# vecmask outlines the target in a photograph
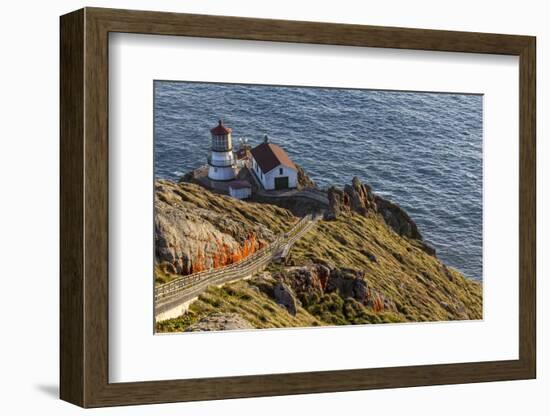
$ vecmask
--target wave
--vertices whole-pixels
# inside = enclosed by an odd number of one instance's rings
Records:
[[[375,191],[392,199],[410,212],[427,240],[434,243],[441,259],[471,278],[482,278],[482,97],[475,95],[359,90],[173,82],[155,82],[155,175],[162,178],[177,179],[182,173],[195,168],[205,160],[210,141],[209,130],[220,117],[233,129],[234,138],[245,137],[253,144],[260,142],[265,134],[285,148],[291,158],[303,167],[321,188],[349,183],[353,175],[374,186]]]

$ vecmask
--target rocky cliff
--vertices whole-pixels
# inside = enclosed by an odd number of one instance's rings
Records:
[[[354,212],[366,217],[370,215],[374,215],[379,214],[386,224],[394,231],[401,236],[409,238],[417,241],[417,245],[429,254],[436,255],[435,249],[424,242],[416,224],[405,211],[398,205],[373,193],[371,189],[368,185],[364,184],[356,177],[354,177],[351,185],[345,185],[343,190],[333,187],[328,189],[329,207],[326,213],[325,218],[329,220],[335,220],[342,214]]]
[[[229,197],[209,192],[197,185],[189,183],[175,183],[161,179],[155,185],[155,249],[157,282],[163,283],[178,275],[183,275],[229,264],[241,260],[272,241],[276,234],[284,230],[297,219],[284,209],[274,206],[242,202]]]
[[[427,247],[414,221],[397,205],[375,195],[368,186],[355,179],[342,190],[333,188],[328,192],[330,203],[327,218],[302,237],[293,248],[286,264],[273,264],[265,271],[249,280],[227,284],[222,287],[211,287],[190,305],[188,314],[157,324],[158,331],[207,330],[226,326],[230,329],[262,328],[423,321],[475,319],[482,319],[482,286],[442,263]],[[269,243],[279,233],[287,229],[298,219],[287,210],[267,203],[244,202],[214,194],[191,184],[175,184],[161,180],[157,185],[155,208],[159,214],[156,221],[159,264],[168,264],[171,272],[189,272],[198,259],[206,265],[213,265],[221,247],[228,247],[229,253],[238,252],[249,243],[252,250]],[[193,253],[205,253],[198,257]]]
[[[308,188],[312,188],[316,189],[317,187],[314,181],[310,178],[302,167],[298,165],[296,165],[297,169],[297,186],[299,189]]]

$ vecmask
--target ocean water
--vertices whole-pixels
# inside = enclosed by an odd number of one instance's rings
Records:
[[[221,118],[233,131],[234,145],[243,137],[252,145],[259,144],[266,133],[273,142],[282,146],[296,163],[302,166],[315,182],[322,188],[350,183],[354,175],[370,185],[375,192],[401,205],[416,222],[426,241],[436,248],[438,257],[470,278],[482,280],[482,95],[271,86],[156,81],[154,87],[155,174],[157,178],[177,179],[183,174],[205,163],[210,141],[210,130]]]

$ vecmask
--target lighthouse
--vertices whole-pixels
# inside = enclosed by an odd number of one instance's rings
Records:
[[[208,157],[208,166],[209,164],[208,176],[211,180],[224,181],[233,180],[235,177],[235,162],[232,149],[231,128],[226,127],[220,119],[217,126],[211,129],[211,146],[210,153]]]

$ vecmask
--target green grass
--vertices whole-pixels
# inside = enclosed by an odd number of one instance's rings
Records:
[[[237,313],[252,324],[256,328],[306,327],[311,326],[318,326],[324,324],[302,308],[293,316],[262,292],[254,289],[252,285],[245,281],[240,281],[220,287],[212,286],[202,294],[191,304],[188,313],[177,318],[157,323],[157,332],[170,332],[181,331],[206,316],[215,312],[226,313]]]
[[[160,180],[156,183],[161,187],[165,187],[164,191],[157,190],[156,194],[159,199],[175,207],[185,208],[191,206],[206,209],[215,213],[226,214],[230,213],[232,219],[239,221],[246,227],[253,226],[257,223],[263,224],[269,228],[275,233],[279,233],[287,231],[298,219],[288,210],[274,205],[242,201],[233,198],[228,196],[217,194],[206,190],[198,185],[184,182],[176,184],[170,181],[164,180]]]
[[[191,312],[183,315],[179,317],[162,321],[156,324],[156,332],[181,332],[191,325],[197,322],[199,317]]]
[[[154,268],[154,272],[155,284],[159,285],[162,284],[168,283],[173,280],[180,277],[182,276],[176,274],[170,273],[167,269],[166,265],[162,264],[156,264]]]
[[[444,265],[436,258],[427,254],[418,247],[415,241],[401,237],[388,228],[378,216],[365,217],[352,214],[333,221],[324,221],[299,240],[292,250],[292,262],[298,264],[320,262],[334,267],[351,268],[365,271],[365,277],[370,287],[390,298],[399,306],[401,318],[410,321],[466,319],[482,319],[482,287],[480,283],[466,278],[457,271]],[[375,257],[376,261],[369,260],[369,255]]]
[[[344,299],[334,292],[321,295],[301,295],[297,313],[294,317],[268,295],[276,281],[270,278],[236,282],[220,287],[211,287],[190,305],[189,313],[179,318],[159,323],[156,329],[163,332],[180,331],[214,312],[228,312],[237,313],[257,328],[304,327],[311,326],[474,319],[482,319],[482,285],[478,282],[465,278],[462,274],[421,250],[416,241],[401,237],[391,230],[378,215],[373,214],[366,218],[357,214],[346,214],[333,221],[321,221],[295,244],[291,252],[289,263],[293,265],[324,264],[330,267],[347,268],[363,271],[369,288],[393,302],[395,310],[385,309],[377,312],[351,298]],[[287,229],[296,219],[287,210],[271,205],[244,202],[198,190],[196,185],[181,184],[182,200],[216,211],[230,212],[244,222],[259,221],[276,233]],[[156,276],[158,282],[167,282],[174,277],[160,267]],[[285,266],[271,263],[266,270],[274,274],[284,272]]]

